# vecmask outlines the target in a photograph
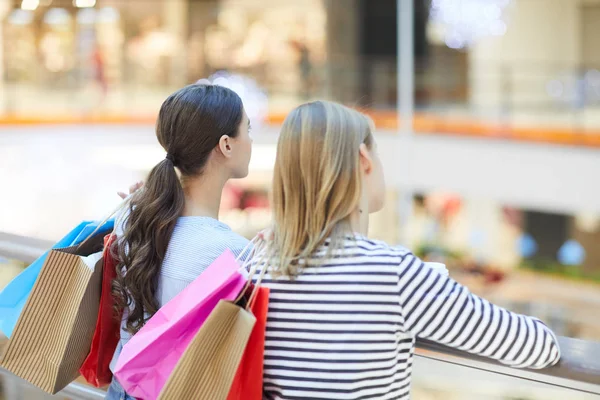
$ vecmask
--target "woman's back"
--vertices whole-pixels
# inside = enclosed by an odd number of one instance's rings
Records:
[[[384,243],[371,240],[359,235],[349,235],[343,241],[343,247],[326,257],[329,241],[313,254],[313,260],[321,265],[303,269],[294,279],[265,276],[264,285],[271,289],[265,348],[264,396],[269,399],[401,399],[409,397],[412,366],[416,336],[426,338],[471,352],[495,358],[512,366],[541,368],[558,360],[559,352],[553,333],[537,320],[511,313],[469,293],[468,289],[430,269],[407,250],[393,248]]]
[[[158,289],[156,296],[161,308],[194,280],[199,277],[206,268],[226,250],[231,250],[237,258],[249,242],[244,238],[231,230],[229,226],[213,218],[195,216],[179,217],[174,230],[159,274]]]
[[[225,224],[213,218],[205,217],[187,216],[178,219],[168,245],[167,251],[158,276],[158,284],[155,296],[158,306],[162,307],[182,291],[197,278],[201,275],[204,270],[228,248],[237,258],[242,253],[248,243],[246,239],[234,232]],[[113,370],[115,366],[122,348],[133,335],[126,330],[128,311],[126,308],[121,328],[121,337],[119,345],[111,364]]]

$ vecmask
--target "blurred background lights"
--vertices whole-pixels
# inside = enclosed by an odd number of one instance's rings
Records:
[[[74,0],[73,3],[76,7],[80,8],[84,8],[93,7],[96,5],[96,0]]]
[[[32,12],[21,9],[16,9],[10,13],[8,17],[8,22],[13,25],[26,25],[32,22],[34,16]]]
[[[203,84],[209,83],[229,88],[239,95],[243,102],[245,110],[252,124],[256,126],[266,121],[268,110],[268,102],[266,93],[262,90],[254,80],[245,76],[232,74],[225,72],[219,72],[206,79],[201,79],[196,83]]]
[[[39,5],[39,0],[22,0],[21,7],[22,11],[23,10],[33,11],[37,9]]]
[[[92,8],[85,8],[83,9],[78,11],[77,16],[77,21],[79,24],[86,25],[90,25],[95,23],[96,21],[96,10]]]
[[[529,234],[525,233],[520,236],[517,240],[517,248],[520,255],[524,258],[531,258],[537,253],[538,247],[537,243],[533,237]]]
[[[120,14],[118,10],[116,8],[112,7],[104,7],[99,10],[97,18],[99,22],[104,23],[114,23],[119,21],[120,19]]]
[[[70,14],[66,9],[62,8],[50,8],[45,14],[43,20],[45,24],[52,25],[59,25],[68,24],[70,20]]]
[[[432,20],[442,25],[445,31],[445,42],[448,47],[457,49],[467,47],[481,37],[490,36],[501,36],[505,34],[507,30],[507,26],[503,18],[504,10],[511,0],[433,0],[431,6],[431,16]]]
[[[586,254],[585,250],[582,245],[578,242],[574,240],[567,240],[561,247],[558,252],[557,257],[558,260],[561,264],[566,265],[575,266],[580,265],[584,262]]]

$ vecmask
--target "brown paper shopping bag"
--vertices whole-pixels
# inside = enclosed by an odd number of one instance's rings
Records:
[[[79,376],[79,369],[89,352],[97,317],[101,290],[102,266],[101,258],[93,267],[86,265],[83,257],[102,251],[104,232],[99,232],[77,247],[53,250],[49,254],[16,325],[12,336],[8,343],[0,366],[50,394],[54,394],[61,390]]]
[[[258,261],[252,261],[252,267],[246,285],[235,302],[224,300],[220,301],[200,328],[173,370],[159,396],[158,400],[226,400],[256,322],[256,318],[251,311],[267,267],[263,267],[256,283],[252,288],[249,298],[245,302],[245,296],[252,285],[252,278],[260,264],[260,257]],[[254,254],[260,254],[260,245],[265,244],[257,238],[251,242],[254,243]]]
[[[222,300],[211,313],[190,344],[176,366],[159,395],[159,400],[226,400],[249,338],[256,320],[254,316],[243,308],[229,301]]]

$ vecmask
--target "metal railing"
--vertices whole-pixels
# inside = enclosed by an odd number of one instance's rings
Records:
[[[46,395],[34,388],[29,388],[38,393],[32,395],[30,394],[26,397],[24,393],[23,393],[29,384],[19,378],[0,368],[0,374],[4,381],[3,385],[5,393],[5,397],[7,400],[28,399],[32,400],[36,399],[55,398],[54,396]],[[104,399],[106,392],[103,390],[92,387],[81,383],[73,382],[60,392],[57,396],[77,400],[99,400]]]
[[[528,382],[532,382],[583,394],[600,396],[600,343],[569,338],[559,337],[562,355],[560,363],[553,367],[541,370],[515,369],[486,358],[477,356],[428,341],[418,340],[416,354],[417,358],[485,372],[492,375],[508,377]],[[51,246],[51,242],[0,232],[0,256],[26,262],[30,262],[44,252]],[[103,391],[78,383],[72,383],[59,394],[63,397],[74,399],[101,399],[105,396]],[[6,388],[8,383],[13,387],[27,385],[25,382],[5,371],[0,369],[0,375],[4,378]]]
[[[546,125],[559,121],[571,128],[598,128],[595,116],[600,106],[600,66],[582,66],[524,63],[476,62],[468,71],[460,59],[444,56],[430,61],[427,67],[418,67],[415,71],[415,105],[419,111],[440,117],[454,116],[460,119],[509,123],[524,120],[539,120]],[[109,114],[154,115],[163,100],[184,83],[173,84],[154,78],[141,79],[143,71],[112,82],[104,93],[82,64],[66,72],[63,82],[47,72],[42,65],[18,65],[32,77],[0,81],[0,115],[28,117],[66,112],[71,115],[94,115],[100,112]],[[276,74],[263,65],[253,68],[229,67],[228,71],[252,77],[268,93],[270,105],[275,109],[289,110],[292,106],[311,98],[322,98],[356,105],[358,101],[365,108],[390,110],[396,108],[396,57],[348,57],[312,63],[307,77],[303,77],[299,65],[278,65]],[[187,69],[170,71],[176,77],[190,75]],[[187,76],[187,81],[192,82],[204,76]],[[219,69],[207,69],[203,72],[209,75]],[[20,72],[16,71],[6,75],[20,76]],[[129,65],[123,68],[130,71],[136,68]]]
[[[561,361],[555,366],[539,370],[511,368],[490,359],[477,356],[432,342],[419,340],[416,355],[421,357],[443,362],[511,377],[550,385],[579,392],[600,395],[600,343],[563,337],[559,337],[561,352]]]

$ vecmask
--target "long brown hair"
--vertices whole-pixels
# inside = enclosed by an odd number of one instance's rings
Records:
[[[159,305],[155,297],[161,265],[165,257],[168,245],[178,219],[182,214],[185,203],[184,191],[175,167],[184,180],[201,174],[212,152],[223,135],[236,137],[243,118],[243,106],[240,97],[229,89],[220,86],[195,84],[185,87],[168,97],[161,107],[156,126],[156,137],[168,156],[152,169],[148,176],[143,189],[134,194],[129,204],[129,213],[124,224],[124,233],[117,243],[117,251],[120,262],[117,267],[117,278],[114,285],[114,294],[120,307],[128,307],[126,330],[135,334],[158,309]]]

